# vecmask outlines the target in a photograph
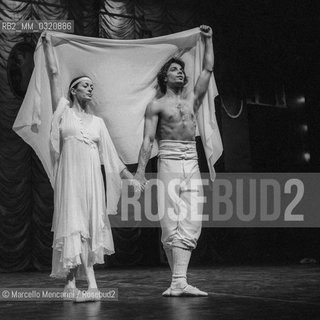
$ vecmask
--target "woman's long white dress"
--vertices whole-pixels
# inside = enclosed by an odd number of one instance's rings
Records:
[[[115,208],[119,194],[119,174],[125,167],[119,158],[113,145],[104,122],[101,118],[92,115],[84,122],[76,114],[66,99],[62,98],[53,117],[51,133],[51,141],[56,161],[56,166],[54,192],[54,211],[52,229],[54,233],[51,277],[65,277],[71,269],[82,264],[80,254],[85,250],[87,251],[88,265],[92,265],[96,263],[104,263],[104,255],[114,253],[114,247],[110,224],[107,213],[105,189],[101,169],[101,164],[105,165],[107,182],[115,182],[112,188],[117,188],[111,195],[107,193],[107,200]],[[84,275],[79,267],[79,275]],[[107,189],[110,188],[110,183],[107,183]],[[116,211],[113,207],[110,211]]]

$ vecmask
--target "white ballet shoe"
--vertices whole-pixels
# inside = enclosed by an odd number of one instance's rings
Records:
[[[204,297],[208,296],[208,293],[200,290],[197,288],[190,285],[187,285],[186,287],[179,289],[181,288],[171,288],[171,287],[164,291],[162,295],[165,297]]]

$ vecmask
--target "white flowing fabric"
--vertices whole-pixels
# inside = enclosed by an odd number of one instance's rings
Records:
[[[156,75],[163,64],[172,56],[180,56],[186,63],[186,73],[189,79],[187,90],[193,87],[202,69],[202,61],[204,50],[204,44],[198,28],[166,36],[148,39],[134,40],[115,40],[94,38],[51,32],[52,41],[65,95],[66,97],[70,81],[77,76],[86,75],[94,81],[94,99],[91,107],[94,114],[103,118],[119,155],[123,162],[127,164],[138,162],[138,156],[143,137],[144,117],[146,106],[156,94]],[[42,162],[52,184],[54,183],[54,160],[50,154],[50,126],[52,115],[49,80],[45,65],[44,55],[40,36],[35,53],[35,66],[26,95],[13,127],[17,134],[21,136],[35,151]],[[208,92],[199,111],[198,120],[198,129],[201,136],[209,166],[212,180],[215,174],[213,165],[222,153],[222,143],[215,116],[214,99],[218,93],[213,75]],[[157,148],[153,148],[153,157],[157,152]]]
[[[118,156],[103,120],[93,115],[89,115],[85,121],[78,116],[65,98],[61,98],[56,111],[53,116],[51,132],[51,144],[54,157],[56,159],[55,170],[54,195],[54,212],[52,226],[53,236],[52,277],[65,277],[72,267],[80,266],[79,275],[86,275],[82,267],[81,254],[83,259],[87,259],[87,265],[91,266],[97,263],[104,263],[104,255],[114,253],[114,247],[111,229],[106,208],[103,179],[101,171],[101,162],[105,165],[107,188],[120,194],[120,173],[125,167]],[[112,207],[116,208],[118,198],[108,199]]]

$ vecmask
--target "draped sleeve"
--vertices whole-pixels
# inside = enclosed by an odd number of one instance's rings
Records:
[[[69,102],[66,98],[62,97],[61,97],[59,101],[58,105],[53,115],[51,126],[50,139],[51,151],[53,158],[55,162],[57,161],[60,155],[60,123],[63,115],[65,111],[69,106]]]
[[[120,198],[121,188],[121,179],[120,174],[126,167],[120,159],[112,141],[108,131],[104,122],[100,117],[100,130],[99,151],[101,162],[104,165],[106,177],[106,192],[107,210],[107,214],[116,214],[118,202]]]

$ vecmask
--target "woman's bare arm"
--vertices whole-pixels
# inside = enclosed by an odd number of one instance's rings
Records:
[[[51,36],[46,32],[45,32],[41,34],[46,62],[47,69],[49,77],[51,93],[52,105],[53,112],[55,111],[58,105],[59,99],[61,98],[62,94],[61,82],[60,79],[57,64],[53,50],[52,44],[51,41]]]

